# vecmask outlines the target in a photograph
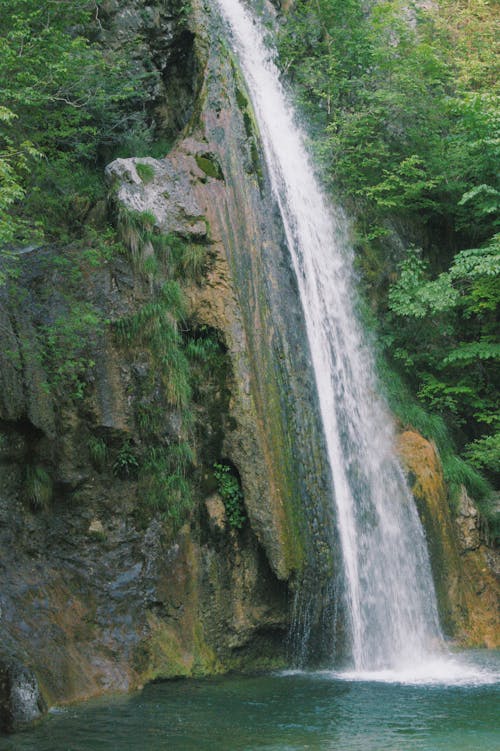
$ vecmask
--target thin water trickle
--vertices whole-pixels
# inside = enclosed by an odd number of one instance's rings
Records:
[[[317,181],[304,144],[304,138],[285,93],[259,23],[239,0],[217,0],[246,80],[260,130],[274,195],[278,202],[299,287],[313,363],[333,482],[335,511],[343,559],[347,619],[350,636],[351,667],[355,671],[403,670],[421,663],[442,644],[433,583],[423,529],[395,453],[392,419],[379,394],[371,353],[366,345],[355,313],[352,256],[347,239],[347,224],[340,211],[329,207]]]

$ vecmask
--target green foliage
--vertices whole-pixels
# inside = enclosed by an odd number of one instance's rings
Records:
[[[189,402],[191,394],[189,378],[189,365],[183,350],[183,341],[177,327],[176,320],[184,314],[184,297],[177,282],[170,280],[163,285],[157,299],[144,305],[133,315],[118,321],[115,326],[119,341],[128,346],[140,344],[146,347],[152,358],[155,370],[161,379],[167,401],[174,406],[185,407]]]
[[[220,358],[220,343],[211,336],[202,336],[197,338],[190,338],[186,346],[186,355],[190,358],[201,363],[209,363],[213,365],[217,365],[214,361]]]
[[[136,162],[136,170],[139,176],[144,183],[149,183],[154,179],[155,173],[154,167],[150,163]]]
[[[494,475],[500,473],[500,432],[497,431],[496,433],[489,435],[470,443],[466,448],[465,453],[469,463],[480,470],[486,470]]]
[[[25,484],[25,495],[31,507],[34,511],[46,510],[50,503],[53,493],[53,485],[51,477],[45,469],[38,465],[27,465],[26,469]]]
[[[387,354],[404,375],[423,407],[418,407],[409,396],[407,410],[429,415],[420,422],[440,420],[439,433],[448,425],[457,448],[444,453],[450,483],[464,477],[472,494],[486,495],[478,474],[469,467],[457,455],[467,444],[488,447],[498,428],[498,304],[500,295],[499,186],[497,167],[500,156],[497,56],[498,9],[488,0],[444,0],[424,6],[396,0],[368,4],[360,0],[296,0],[282,21],[279,46],[281,65],[293,83],[298,100],[310,126],[312,144],[327,187],[347,198],[357,213],[357,267],[378,310]],[[425,243],[420,251],[412,247],[405,251],[397,273],[386,242],[391,226],[408,228],[410,237],[416,226]]]
[[[493,534],[498,524],[498,517],[492,505],[492,488],[488,481],[478,470],[488,467],[487,461],[492,460],[494,473],[495,451],[499,451],[490,438],[483,439],[470,445],[465,452],[465,459],[457,455],[457,448],[442,416],[431,411],[415,400],[401,376],[382,358],[378,364],[390,407],[404,428],[416,430],[427,439],[435,444],[442,462],[444,477],[447,484],[450,506],[456,513],[461,486],[464,485],[469,494],[473,498]],[[481,463],[481,455],[484,455],[485,462]],[[476,450],[478,459],[474,459]]]
[[[113,158],[138,158],[149,157],[157,159],[162,159],[166,157],[173,147],[174,139],[158,138],[153,127],[145,125],[141,127],[136,126],[131,131],[124,135],[121,141],[113,151]]]
[[[23,198],[26,192],[23,183],[23,179],[29,171],[30,161],[38,158],[40,154],[28,140],[16,143],[14,138],[17,115],[6,107],[0,106],[0,246],[12,243],[16,237],[16,233],[24,228],[24,222],[20,220],[14,222],[10,212],[13,206]]]
[[[246,521],[246,517],[243,502],[243,493],[237,478],[229,466],[218,463],[213,464],[214,474],[218,484],[218,491],[223,501],[230,526],[237,529],[241,529]]]
[[[81,399],[84,394],[87,378],[95,363],[89,350],[90,344],[102,330],[103,322],[101,314],[90,303],[71,301],[71,307],[62,313],[50,323],[40,327],[39,339],[42,351],[42,358],[48,377],[48,387],[52,390],[68,395],[75,399]]]
[[[388,319],[393,355],[400,360],[417,388],[419,397],[433,409],[449,416],[455,427],[465,425],[477,435],[483,427],[497,424],[496,391],[500,346],[495,337],[498,305],[500,298],[500,258],[498,234],[482,248],[463,251],[456,255],[448,270],[438,275],[436,279],[429,278],[428,265],[413,251],[401,265],[399,278],[389,289],[389,308],[394,317]]]
[[[139,468],[139,461],[135,450],[132,445],[131,439],[126,439],[121,446],[118,452],[112,467],[113,474],[121,479],[135,479],[137,476]]]
[[[130,63],[129,50],[122,47],[103,47],[91,40],[99,37],[99,18],[91,4],[68,0],[64,3],[57,0],[10,0],[2,9],[0,20],[1,49],[0,54],[0,180],[2,191],[0,206],[0,241],[23,243],[44,234],[59,237],[76,230],[97,194],[102,195],[104,185],[94,169],[123,138],[137,130],[144,132],[147,128],[144,115],[146,92],[145,82]]]
[[[95,436],[91,436],[88,441],[88,447],[90,459],[92,464],[97,471],[102,472],[105,468],[107,457],[107,445],[103,439]]]
[[[177,262],[178,266],[176,271],[177,275],[189,280],[200,283],[205,276],[208,268],[208,258],[206,246],[198,243],[191,242],[184,245],[181,255],[179,254]]]
[[[426,280],[426,273],[428,265],[423,261],[417,251],[408,251],[407,257],[400,267],[399,279],[390,289],[388,299],[390,308],[396,315],[417,318],[423,318],[431,314],[438,313],[452,309],[457,305],[459,295],[458,291],[454,288],[448,275],[444,274],[432,282]]]
[[[410,6],[402,0],[366,4],[359,0],[320,0],[316,3],[298,0],[285,17],[280,36],[281,65],[293,82],[298,99],[311,125],[312,144],[328,187],[348,197],[358,212],[358,266],[381,313],[383,338],[389,357],[404,374],[421,407],[408,395],[406,411],[425,428],[451,431],[456,448],[440,446],[448,478],[453,487],[462,479],[476,497],[487,497],[486,484],[466,460],[465,445],[489,446],[498,428],[497,390],[499,353],[498,320],[500,253],[498,227],[500,183],[494,165],[499,162],[500,126],[496,64],[496,37],[498,14],[492,2],[447,0],[423,8]],[[391,224],[423,228],[430,241],[420,250],[411,247],[405,252],[396,275],[385,244]],[[485,463],[475,467],[489,472]]]
[[[156,217],[150,212],[139,212],[130,210],[120,206],[118,210],[117,220],[118,232],[121,240],[127,248],[135,267],[146,274],[152,274],[154,279],[159,278],[161,270],[172,279],[183,280],[189,280],[199,283],[206,274],[209,260],[206,246],[200,243],[188,242],[174,233],[166,234],[161,233],[156,226]]]
[[[137,268],[144,260],[144,250],[153,251],[152,241],[154,236],[154,229],[156,221],[154,214],[150,212],[140,212],[127,209],[121,204],[118,209],[117,222],[118,232],[121,240],[129,252],[132,260]]]
[[[479,510],[483,513],[487,520],[490,516],[490,511],[491,487],[485,478],[479,473],[466,461],[454,453],[448,453],[441,457],[442,461],[444,478],[447,486],[452,508],[455,509],[461,486],[465,487],[478,506]]]
[[[168,446],[150,447],[146,454],[140,474],[140,490],[142,502],[149,511],[160,513],[163,520],[167,523],[172,534],[175,534],[186,520],[193,506],[192,488],[188,478],[188,472],[194,460],[192,449],[186,442],[179,442]]]
[[[320,0],[314,4],[299,0],[288,13],[281,32],[280,50],[282,65],[296,86],[299,100],[313,125],[314,145],[329,184],[364,203],[363,211],[370,214],[373,225],[381,225],[388,214],[401,213],[415,215],[429,222],[445,213],[458,226],[467,227],[470,238],[489,231],[493,217],[491,203],[497,192],[493,165],[498,159],[498,101],[489,85],[482,93],[453,84],[459,66],[464,69],[466,62],[455,57],[456,37],[465,34],[465,25],[452,34],[443,4],[423,10],[408,9],[408,4],[399,0],[367,4],[359,0]],[[492,9],[489,18],[483,13],[484,26],[474,25],[475,38],[468,40],[467,58],[472,47],[483,48],[483,37],[492,35],[495,21]],[[484,71],[494,71],[494,57],[493,53],[481,61]],[[415,14],[415,24],[409,23],[409,13]],[[444,4],[463,8],[462,2]],[[482,200],[483,214],[476,209]]]

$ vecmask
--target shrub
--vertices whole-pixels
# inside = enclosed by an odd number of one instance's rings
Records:
[[[228,521],[231,527],[238,529],[242,528],[246,519],[243,504],[243,493],[237,478],[228,465],[224,465],[219,463],[214,463],[214,475],[218,484],[218,490],[225,506]]]
[[[127,439],[122,445],[113,464],[113,474],[122,479],[134,479],[137,475],[139,467],[139,463],[137,457],[131,444],[131,440]]]

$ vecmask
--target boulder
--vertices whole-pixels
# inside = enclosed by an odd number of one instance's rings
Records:
[[[8,733],[17,731],[31,725],[43,716],[47,709],[46,704],[42,696],[35,673],[16,658],[0,658],[0,729]]]

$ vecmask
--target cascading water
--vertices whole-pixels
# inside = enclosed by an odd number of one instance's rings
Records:
[[[346,239],[346,222],[339,212],[331,212],[314,176],[301,133],[266,46],[262,29],[240,0],[217,0],[226,22],[250,92],[265,151],[274,194],[279,205],[298,282],[312,356],[334,488],[335,513],[343,558],[347,625],[350,636],[350,658],[355,672],[403,668],[420,664],[441,641],[435,595],[424,535],[414,504],[393,449],[394,440],[391,417],[378,395],[371,354],[365,345],[354,310],[351,254]]]

